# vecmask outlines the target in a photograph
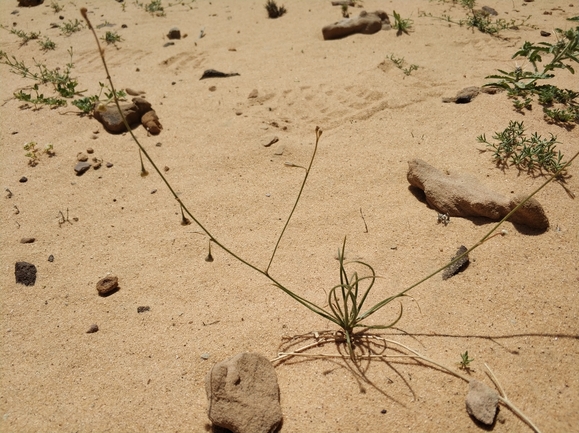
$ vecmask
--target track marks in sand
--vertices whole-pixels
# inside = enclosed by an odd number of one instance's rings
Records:
[[[181,52],[170,57],[160,62],[160,66],[173,70],[177,72],[185,69],[189,71],[199,68],[205,59],[205,53],[199,53]]]

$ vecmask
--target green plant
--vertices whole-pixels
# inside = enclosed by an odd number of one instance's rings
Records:
[[[51,40],[47,37],[45,37],[43,41],[41,41],[39,40],[38,42],[40,46],[43,51],[53,50],[56,48],[56,44]]]
[[[107,31],[104,37],[100,38],[108,44],[115,44],[122,41],[122,38],[118,35],[116,31]]]
[[[52,1],[50,5],[54,13],[58,13],[62,11],[64,8],[64,6],[62,6],[56,1]]]
[[[39,155],[45,154],[51,157],[56,156],[52,144],[47,144],[43,150],[37,148],[37,143],[33,141],[30,142],[26,143],[23,147],[26,152],[25,156],[29,158],[28,165],[33,167],[39,164]]]
[[[557,122],[579,122],[579,104],[577,100],[579,93],[568,89],[561,89],[552,85],[538,83],[555,77],[554,71],[564,69],[574,74],[573,63],[579,63],[579,26],[565,31],[556,28],[557,43],[540,42],[536,44],[527,41],[511,58],[521,57],[525,58],[525,62],[533,66],[531,71],[517,64],[513,71],[498,70],[499,74],[490,75],[485,78],[499,80],[494,82],[486,84],[486,86],[497,86],[507,90],[509,97],[513,98],[515,109],[520,110],[522,106],[531,107],[532,96],[536,96],[546,116]],[[525,104],[521,103],[517,98],[525,98]],[[543,62],[543,58],[549,56],[551,60]],[[553,104],[559,104],[563,106],[552,108]]]
[[[467,371],[470,370],[470,366],[469,366],[472,361],[474,361],[474,358],[469,358],[468,351],[464,351],[466,352],[460,354],[461,358],[460,364],[460,368]]]
[[[74,65],[72,60],[73,56],[72,46],[68,51],[71,60],[62,68],[48,69],[45,64],[38,63],[35,59],[35,66],[38,72],[33,72],[27,67],[23,61],[18,61],[14,56],[10,57],[4,52],[0,50],[0,62],[9,66],[11,72],[21,76],[35,81],[36,82],[31,89],[35,92],[36,96],[21,90],[14,94],[15,98],[22,101],[33,103],[35,107],[39,104],[48,105],[52,107],[64,106],[68,104],[63,98],[72,98],[79,92],[77,89],[78,81],[70,76]],[[51,84],[59,97],[45,96],[39,92],[40,85]]]
[[[560,176],[565,176],[564,168],[567,164],[563,159],[564,157],[560,151],[556,151],[557,137],[551,134],[550,138],[546,139],[534,132],[529,139],[526,135],[523,122],[510,121],[508,126],[504,131],[495,133],[493,140],[499,141],[491,143],[487,140],[484,134],[476,138],[478,142],[486,144],[487,147],[493,151],[493,158],[497,165],[503,169],[509,166],[514,166],[520,170],[524,170],[531,174],[543,171]]]
[[[152,0],[147,4],[143,4],[136,1],[135,2],[138,6],[143,7],[145,11],[146,11],[157,16],[164,16],[165,14],[164,8],[162,5],[162,1],[160,0]]]
[[[409,31],[411,30],[413,23],[414,22],[410,19],[404,19],[395,11],[393,11],[394,21],[395,21],[393,27],[393,28],[397,30],[396,35],[400,36],[404,33],[408,35],[409,35]]]
[[[267,9],[268,17],[274,19],[280,17],[286,13],[287,11],[283,5],[279,7],[277,5],[275,1],[273,0],[267,0],[267,2],[265,6],[266,11]]]
[[[40,32],[33,32],[27,33],[21,30],[15,29],[11,29],[10,33],[15,35],[22,39],[21,45],[25,45],[26,44],[31,40],[35,40],[39,39],[40,35]]]
[[[405,67],[406,62],[405,62],[404,58],[398,58],[393,53],[390,57],[390,59],[396,66],[399,69],[407,76],[411,75],[412,71],[418,70],[419,66],[414,64],[412,64],[407,67]]]
[[[86,97],[72,101],[72,104],[78,108],[84,114],[91,114],[97,104],[105,106],[109,103],[115,99],[115,94],[117,99],[121,99],[126,97],[126,93],[122,90],[113,92],[101,82],[99,82],[100,89],[98,95],[94,95],[89,97]],[[100,99],[104,91],[105,99]]]
[[[75,21],[70,20],[59,27],[63,35],[68,36],[69,36],[74,33],[80,31],[83,27],[82,22],[77,19],[73,20]]]

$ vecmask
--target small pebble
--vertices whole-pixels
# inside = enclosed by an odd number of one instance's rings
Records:
[[[549,37],[551,34],[550,32],[541,30],[540,33],[541,36],[545,37]]]
[[[201,355],[201,359],[206,360],[208,360],[210,358],[210,354],[208,353],[204,353]]]
[[[23,176],[19,179],[20,184],[21,183],[24,183],[28,181],[27,177]]]
[[[35,238],[31,237],[29,238],[21,238],[20,243],[26,244],[35,242]]]
[[[98,170],[101,166],[103,164],[99,161],[95,162],[94,161],[93,166],[92,164],[94,170]]]
[[[256,89],[254,89],[249,93],[248,98],[249,99],[257,98],[258,96],[258,90]]]
[[[112,275],[104,278],[97,282],[96,287],[98,292],[100,296],[104,296],[110,294],[118,289],[118,277]]]
[[[174,27],[170,29],[167,35],[168,39],[181,39],[181,33],[179,29],[180,28]]]
[[[157,147],[161,147],[162,145],[162,143],[161,142],[157,142],[156,145]]]
[[[77,155],[77,161],[79,161],[83,162],[88,160],[88,156],[84,153],[83,152],[79,152]]]
[[[210,86],[208,90],[212,92],[216,91],[216,86]]]
[[[48,260],[49,262],[53,262],[54,261],[54,257],[51,253],[51,255],[49,255]]]
[[[146,312],[150,311],[150,306],[140,306],[137,308],[137,312],[140,313]]]
[[[86,152],[89,154],[93,154],[94,153],[94,149],[92,148],[87,148]]]
[[[273,144],[277,143],[279,140],[280,139],[276,136],[274,136],[268,143],[263,145],[264,147],[268,147],[272,145]]]
[[[113,167],[113,164],[109,162],[107,162],[106,165],[107,168],[109,168]]]
[[[122,23],[121,28],[127,28],[129,27],[125,24],[123,24]]]
[[[153,189],[151,192],[151,194],[155,194],[157,191],[157,189]]]
[[[77,176],[81,176],[83,174],[89,169],[91,168],[91,164],[87,162],[78,162],[74,168],[75,173],[76,171]]]
[[[94,324],[90,326],[90,328],[85,332],[88,333],[96,333],[99,329],[98,325]]]
[[[163,47],[168,47],[176,44],[173,42],[168,42],[164,44]]]
[[[167,172],[171,169],[167,166],[164,166],[164,171]]]

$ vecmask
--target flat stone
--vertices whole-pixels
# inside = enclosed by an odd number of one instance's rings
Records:
[[[497,221],[503,218],[523,200],[525,196],[517,196],[513,199],[509,199],[485,186],[477,179],[471,176],[454,174],[450,175],[443,173],[422,160],[416,159],[409,162],[409,169],[407,175],[407,180],[411,185],[424,191],[427,203],[436,210],[451,217],[482,217]],[[521,224],[536,230],[543,231],[547,230],[549,226],[549,221],[542,207],[536,199],[532,198],[508,219],[513,223]]]
[[[496,414],[499,398],[498,394],[495,390],[490,388],[486,385],[474,379],[469,382],[469,390],[466,399],[466,409],[469,414],[482,423],[489,425],[493,425]]]
[[[84,153],[83,152],[79,152],[77,155],[77,161],[79,161],[83,162],[88,160],[88,156]]]
[[[469,261],[468,253],[456,262],[445,269],[442,274],[442,279],[445,280],[455,275],[467,266]],[[466,247],[462,245],[458,248],[457,252],[451,259],[451,261],[456,259],[458,257],[463,254],[467,251]]]
[[[104,296],[108,295],[118,290],[118,277],[110,275],[98,281],[96,287],[99,295]]]
[[[36,281],[37,271],[36,267],[32,264],[27,262],[15,262],[15,275],[16,283],[21,284],[28,286],[34,286]]]
[[[26,244],[30,243],[34,243],[35,242],[35,238],[31,237],[24,237],[26,238],[21,238],[20,243]]]
[[[21,183],[26,183],[28,181],[27,177],[23,176],[19,179],[20,184]]]
[[[206,376],[205,385],[209,406],[208,414],[209,418],[215,426],[227,429],[234,433],[269,433],[275,431],[282,421],[279,388],[275,371],[270,362],[261,355],[253,353],[242,353],[234,357],[216,364]]]
[[[89,169],[91,168],[91,164],[87,162],[79,162],[75,165],[74,170],[76,172],[77,176],[81,176],[83,174]]]
[[[93,115],[104,127],[109,133],[119,134],[127,131],[126,127],[121,116],[118,111],[116,105],[110,105],[106,106],[97,106],[94,110]],[[133,98],[133,103],[121,105],[121,109],[130,127],[140,123],[142,115],[151,110],[151,104],[143,98],[138,98]]]
[[[88,333],[94,333],[98,332],[99,328],[97,324],[94,324],[90,326],[90,328],[85,332]]]
[[[322,32],[324,40],[329,40],[342,38],[356,33],[367,34],[373,34],[378,32],[383,29],[390,29],[390,22],[387,13],[381,10],[376,10],[378,11],[370,12],[362,11],[358,17],[345,19],[323,27]]]

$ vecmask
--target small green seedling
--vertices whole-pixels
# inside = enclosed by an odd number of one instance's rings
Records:
[[[390,57],[390,59],[396,66],[399,69],[407,76],[411,75],[412,71],[418,70],[419,66],[414,64],[412,64],[407,67],[405,67],[406,63],[404,59],[405,58],[398,58],[393,53]]]
[[[77,19],[73,20],[75,21],[70,20],[59,27],[63,35],[68,36],[69,36],[74,33],[80,31],[83,27],[83,26],[82,22]]]
[[[121,36],[115,31],[108,31],[104,34],[106,35],[100,39],[104,41],[108,44],[116,44],[117,42],[121,42],[122,40]]]
[[[31,40],[35,40],[39,39],[41,33],[39,32],[33,32],[27,33],[22,30],[14,29],[13,29],[9,32],[19,37],[21,40],[21,46],[25,45]]]
[[[461,358],[460,364],[460,368],[466,371],[470,371],[470,363],[475,360],[473,359],[475,358],[469,358],[468,351],[464,351],[466,352],[460,354]]]
[[[393,14],[395,22],[393,28],[397,30],[396,35],[400,37],[403,33],[409,35],[409,31],[411,30],[413,23],[414,22],[410,19],[404,19],[395,11],[393,11]]]
[[[47,37],[45,37],[44,40],[40,41],[40,39],[38,42],[42,50],[45,51],[53,50],[57,47],[56,46],[55,42],[54,42]]]
[[[39,155],[45,154],[51,157],[55,156],[55,152],[52,144],[46,145],[44,149],[40,149],[36,147],[37,143],[33,141],[26,143],[23,147],[26,152],[25,156],[29,158],[28,165],[34,168],[39,162]]]
[[[552,174],[559,173],[559,177],[564,177],[566,173],[562,170],[566,163],[563,159],[564,157],[560,151],[556,151],[557,137],[552,134],[549,139],[543,138],[536,133],[533,133],[530,138],[526,136],[523,122],[510,121],[508,126],[504,131],[495,133],[493,139],[499,141],[491,143],[487,140],[484,134],[476,138],[478,142],[486,144],[487,148],[493,152],[493,158],[499,168],[505,169],[509,166],[514,166],[518,169],[532,175],[540,174],[543,171]]]
[[[50,5],[54,13],[58,13],[62,11],[65,8],[56,1],[52,1]]]

